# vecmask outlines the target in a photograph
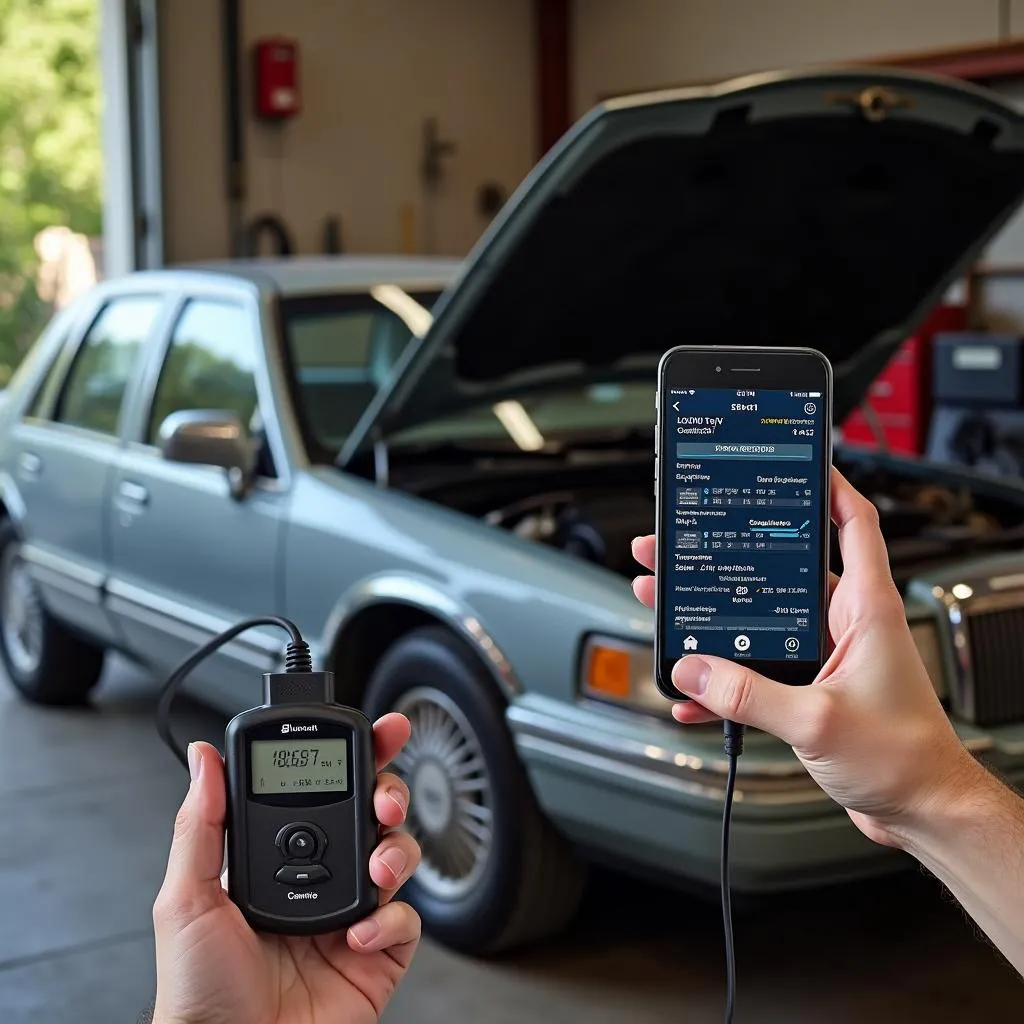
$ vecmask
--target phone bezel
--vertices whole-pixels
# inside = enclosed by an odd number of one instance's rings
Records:
[[[824,436],[819,481],[822,496],[819,532],[823,546],[817,590],[819,605],[819,659],[813,660],[742,659],[739,664],[789,685],[807,685],[816,678],[827,656],[828,626],[830,507],[830,487],[832,456],[832,368],[826,357],[815,349],[799,348],[725,347],[678,346],[663,354],[658,371],[655,467],[656,477],[656,574],[659,582],[655,588],[655,677],[660,692],[672,701],[686,699],[671,683],[671,670],[677,660],[664,657],[665,639],[660,581],[667,552],[662,543],[663,506],[673,482],[668,474],[660,473],[660,440],[664,431],[664,418],[668,409],[667,390],[674,388],[714,388],[808,390],[821,391],[825,408],[822,420]]]

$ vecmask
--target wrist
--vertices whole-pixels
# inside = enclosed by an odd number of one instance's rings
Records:
[[[1005,787],[968,751],[959,742],[946,758],[940,758],[932,771],[931,785],[907,809],[892,826],[892,833],[896,846],[921,861],[931,847],[972,828],[977,817]]]

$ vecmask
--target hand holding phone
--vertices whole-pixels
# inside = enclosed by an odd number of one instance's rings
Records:
[[[749,663],[753,670],[792,685],[810,684],[820,671],[826,653],[831,446],[832,370],[825,356],[811,349],[698,347],[681,346],[665,353],[658,370],[656,456],[657,537],[655,678],[659,689],[671,701],[683,699],[671,683],[672,665],[687,654],[709,654]]]

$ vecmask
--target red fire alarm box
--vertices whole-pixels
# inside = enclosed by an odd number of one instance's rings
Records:
[[[299,113],[301,108],[298,68],[298,46],[295,41],[282,38],[259,40],[255,45],[255,70],[254,77],[255,87],[256,113],[259,118],[273,120],[287,119]]]

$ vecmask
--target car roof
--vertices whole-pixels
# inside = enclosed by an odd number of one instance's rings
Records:
[[[376,285],[393,284],[407,291],[424,290],[443,290],[455,277],[463,262],[455,258],[418,256],[333,255],[329,256],[274,257],[234,260],[221,260],[178,265],[164,269],[130,275],[137,279],[153,275],[185,277],[223,275],[251,283],[262,291],[291,296],[328,292],[365,291]]]

